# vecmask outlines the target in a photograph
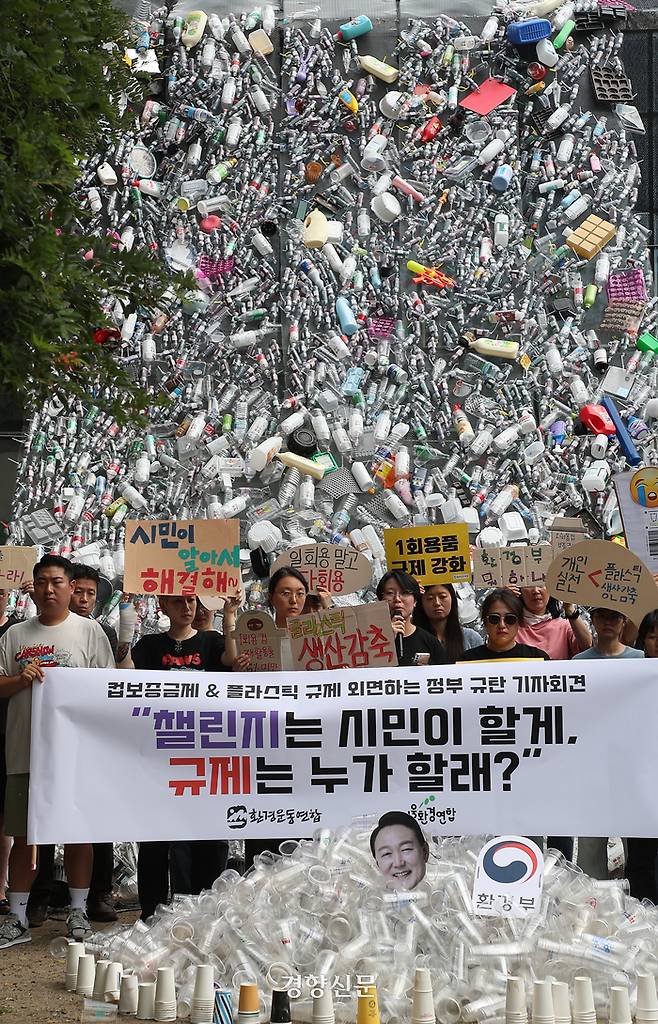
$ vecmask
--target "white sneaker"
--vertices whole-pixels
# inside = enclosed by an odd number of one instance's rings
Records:
[[[68,937],[77,941],[82,941],[92,935],[92,929],[86,911],[80,908],[71,910],[66,921],[67,925]]]
[[[31,935],[28,927],[22,924],[18,916],[12,913],[5,917],[0,922],[0,949],[7,948],[24,943],[31,942]]]

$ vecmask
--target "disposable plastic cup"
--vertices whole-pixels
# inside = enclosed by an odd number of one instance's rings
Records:
[[[87,997],[91,997],[94,987],[95,965],[95,959],[93,954],[82,954],[78,961],[78,970],[76,986],[76,994]]]
[[[119,1005],[119,1013],[129,1015],[136,1015],[138,1006],[138,992],[139,980],[137,975],[131,974],[124,974],[121,979]]]
[[[51,956],[58,961],[65,962],[67,957],[68,947],[72,940],[67,939],[66,936],[58,936],[50,941],[49,949]]]
[[[169,966],[162,966],[157,969],[155,1000],[156,1008],[158,1003],[167,1005],[176,1003],[176,997],[174,971],[173,967]]]
[[[144,1020],[153,1020],[155,1012],[155,993],[156,985],[154,981],[141,982],[138,987],[138,994],[137,1019]]]
[[[77,983],[78,965],[79,958],[85,953],[84,943],[71,941],[68,945],[66,952],[65,985],[67,991],[75,991]]]
[[[113,1004],[88,999],[84,999],[82,1008],[81,1019],[81,1024],[93,1024],[93,1022],[104,1022],[117,1020],[117,1006]]]
[[[105,982],[107,971],[110,961],[108,960],[97,960],[95,968],[95,974],[92,998],[97,1001],[103,1001],[105,992]]]
[[[113,1002],[118,1003],[120,992],[120,981],[122,973],[122,964],[116,961],[110,963],[107,968],[105,978],[105,983],[104,1000],[107,1002]]]
[[[624,986],[612,986],[610,989],[610,1001],[609,1024],[632,1024],[628,987]]]

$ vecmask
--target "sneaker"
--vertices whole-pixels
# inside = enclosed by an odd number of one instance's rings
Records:
[[[9,913],[0,924],[0,949],[7,948],[20,944],[30,942],[31,936],[28,928],[22,924],[17,915]]]
[[[111,894],[100,894],[97,899],[88,901],[88,916],[91,921],[107,923],[118,921],[118,915],[114,908],[113,902]]]
[[[33,928],[37,928],[43,925],[48,920],[49,914],[48,904],[35,903],[32,904],[28,903],[26,915],[28,920],[29,926]]]
[[[67,922],[68,937],[77,941],[82,941],[91,935],[92,931],[86,911],[80,908],[71,910],[67,918]]]

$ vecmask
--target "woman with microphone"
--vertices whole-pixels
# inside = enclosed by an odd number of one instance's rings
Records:
[[[378,584],[376,593],[378,600],[387,602],[389,608],[393,630],[396,635],[396,647],[399,665],[404,666],[441,665],[449,663],[445,650],[436,638],[426,631],[413,623],[412,616],[422,593],[420,585],[413,577],[401,570],[392,570],[383,575]]]

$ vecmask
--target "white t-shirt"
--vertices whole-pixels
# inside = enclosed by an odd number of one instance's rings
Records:
[[[67,619],[54,626],[42,625],[38,617],[16,624],[0,638],[0,675],[17,676],[28,663],[36,661],[44,668],[64,667],[77,668],[114,668],[114,660],[109,642],[97,621],[69,612]],[[7,775],[28,773],[30,769],[30,750],[32,686],[12,696],[9,701],[6,736]]]

